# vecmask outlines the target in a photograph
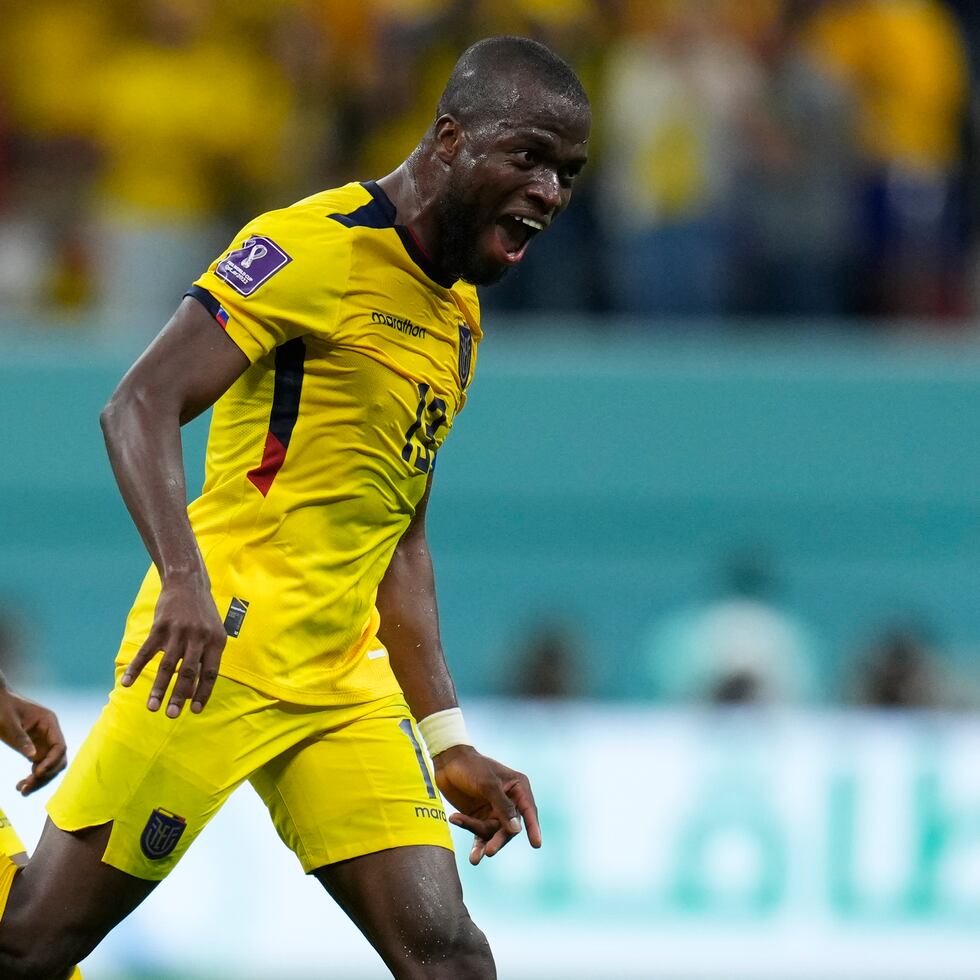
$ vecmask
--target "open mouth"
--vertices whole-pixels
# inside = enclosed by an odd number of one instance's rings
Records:
[[[496,221],[496,237],[505,262],[509,264],[515,264],[521,261],[531,239],[546,227],[544,223],[528,216],[518,215],[505,215]]]

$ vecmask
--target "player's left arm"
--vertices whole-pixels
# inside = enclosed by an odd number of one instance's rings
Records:
[[[379,588],[377,602],[381,620],[378,636],[388,650],[390,663],[416,719],[422,720],[442,711],[458,707],[455,688],[444,655],[440,639],[433,567],[425,533],[425,514],[431,488],[431,477],[411,523],[399,543]],[[441,792],[458,811],[449,820],[473,833],[475,838],[469,861],[474,864],[497,853],[512,837],[520,833],[522,816],[531,846],[541,846],[541,832],[529,778],[478,752],[471,744],[455,744],[433,755],[436,780]]]

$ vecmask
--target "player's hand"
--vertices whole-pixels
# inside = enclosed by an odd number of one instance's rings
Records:
[[[4,686],[0,690],[0,740],[31,761],[31,772],[16,784],[16,789],[25,797],[46,784],[66,766],[66,743],[56,716],[51,710],[35,702],[16,694]]]
[[[166,708],[167,717],[178,718],[187,699],[191,698],[191,710],[196,713],[203,709],[212,693],[227,635],[209,590],[197,584],[167,584],[163,586],[155,611],[154,622],[146,640],[126,668],[121,681],[122,686],[131,686],[149,662],[163,652],[147,703],[149,711],[157,711],[161,706],[175,671],[179,674]]]
[[[468,860],[475,866],[485,857],[492,857],[521,831],[522,817],[530,844],[537,849],[542,842],[537,809],[527,777],[476,751],[472,746],[451,747],[433,758],[437,785],[444,796],[459,811],[448,818],[452,823],[473,833],[475,840]]]

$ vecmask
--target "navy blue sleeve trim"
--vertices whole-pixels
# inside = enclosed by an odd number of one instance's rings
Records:
[[[183,296],[192,298],[200,302],[211,315],[218,321],[218,314],[221,307],[219,302],[210,292],[203,288],[195,285],[190,287]]]

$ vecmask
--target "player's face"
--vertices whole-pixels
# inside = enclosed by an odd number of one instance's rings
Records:
[[[587,158],[587,143],[591,121],[589,110],[560,96],[540,93],[540,99],[522,99],[508,119],[464,133],[459,152],[453,162],[439,208],[439,249],[451,271],[466,281],[480,285],[492,284],[522,260],[533,237],[545,230],[570,201],[573,185]]]

